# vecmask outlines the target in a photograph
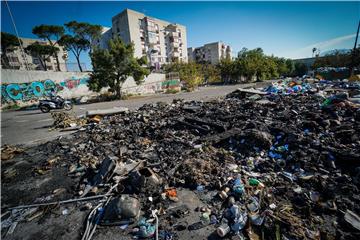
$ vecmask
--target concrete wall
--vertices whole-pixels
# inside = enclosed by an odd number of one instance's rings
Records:
[[[41,99],[46,98],[52,89],[56,90],[57,94],[67,99],[76,98],[80,98],[85,96],[90,97],[100,94],[90,91],[87,86],[89,78],[89,73],[69,72],[56,72],[34,71],[26,71],[1,69],[1,108],[11,105],[16,104],[20,106],[25,106],[35,104]],[[137,86],[133,79],[129,78],[123,85],[123,92],[127,93],[148,94],[164,90],[165,74],[151,74],[146,79],[145,77],[144,82],[141,86]],[[104,88],[102,92],[106,92],[108,90]]]

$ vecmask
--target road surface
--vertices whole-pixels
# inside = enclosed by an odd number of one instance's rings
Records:
[[[53,123],[53,121],[49,113],[41,113],[40,110],[28,110],[24,111],[10,111],[2,112],[1,117],[1,145],[8,144],[20,144],[31,145],[50,140],[62,135],[69,134],[69,132],[60,132],[56,130],[49,130]],[[160,94],[129,100],[123,100],[108,102],[104,102],[89,104],[75,105],[73,111],[78,116],[84,114],[88,110],[104,109],[116,107],[126,107],[131,110],[136,109],[147,103],[155,103],[160,101],[165,102],[170,102],[174,99],[182,98],[186,100],[208,100],[225,95],[240,87],[248,87],[255,84],[241,84],[237,85],[201,87],[198,91],[188,93],[168,94]]]

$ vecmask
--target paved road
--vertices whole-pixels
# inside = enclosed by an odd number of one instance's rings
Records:
[[[2,112],[1,117],[1,144],[23,144],[30,145],[53,139],[61,135],[70,134],[67,132],[60,132],[56,130],[49,131],[49,127],[54,123],[49,113],[43,114],[38,110],[30,110],[28,111],[14,111]],[[202,87],[197,91],[188,93],[168,94],[159,94],[136,99],[97,103],[80,105],[75,105],[73,111],[78,116],[84,114],[88,110],[104,109],[116,107],[127,107],[130,109],[136,109],[146,103],[153,103],[161,101],[166,102],[170,102],[174,99],[181,98],[188,100],[209,100],[216,97],[223,96],[240,87],[247,87],[254,84],[243,84],[239,85]]]

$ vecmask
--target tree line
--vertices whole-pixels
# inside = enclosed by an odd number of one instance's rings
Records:
[[[40,42],[35,42],[29,45],[23,50],[27,53],[38,58],[41,65],[46,72],[47,68],[46,62],[49,57],[54,57],[56,61],[56,70],[60,72],[60,65],[58,56],[59,48],[58,46],[62,46],[65,50],[73,53],[76,59],[80,71],[83,71],[80,61],[80,54],[91,49],[93,42],[100,38],[102,29],[101,25],[95,25],[83,22],[71,21],[62,26],[58,25],[40,25],[36,26],[32,29],[32,33],[42,40],[46,41],[49,44],[43,44]],[[12,52],[20,45],[21,41],[14,35],[5,32],[1,32],[2,43],[1,44],[2,51],[1,58],[5,68],[10,66],[6,53]]]
[[[354,67],[360,67],[360,44],[359,46],[351,51],[349,51],[345,53],[337,50],[330,54],[324,55],[326,56],[316,58],[316,59],[312,67],[314,69],[316,69],[322,67],[345,67],[349,68]]]
[[[167,72],[179,72],[180,78],[187,85],[190,90],[201,84],[222,83],[227,84],[257,81],[278,78],[282,76],[301,76],[305,74],[307,70],[305,65],[301,63],[295,63],[290,59],[281,58],[273,56],[266,56],[261,48],[250,50],[243,48],[235,59],[222,59],[218,64],[214,65],[207,63],[196,63],[192,62],[186,63],[174,63],[169,65],[165,65],[164,70]]]

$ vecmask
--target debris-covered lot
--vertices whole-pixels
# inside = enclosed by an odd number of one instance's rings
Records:
[[[356,92],[335,94],[330,91],[321,91],[322,85],[316,87],[300,82],[287,82],[288,89],[277,85],[263,90],[239,90],[222,99],[209,102],[188,102],[176,99],[172,104],[161,103],[145,105],[138,110],[103,117],[95,116],[76,133],[29,149],[7,149],[7,158],[2,160],[2,236],[6,239],[123,239],[142,238],[165,239],[281,239],[360,239],[360,112]]]

